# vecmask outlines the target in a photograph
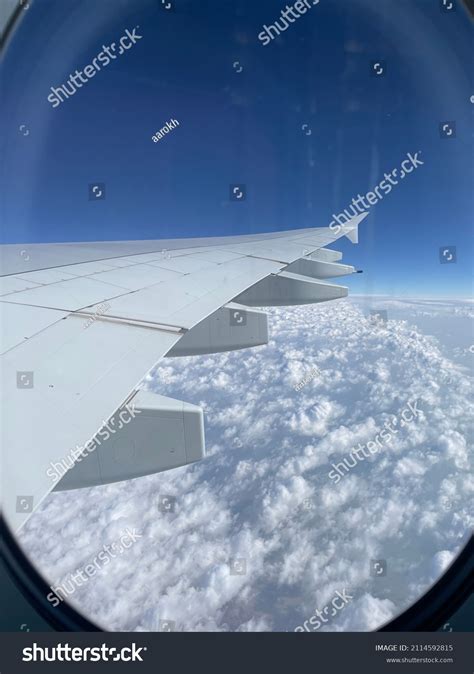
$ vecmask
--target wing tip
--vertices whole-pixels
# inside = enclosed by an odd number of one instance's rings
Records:
[[[357,216],[347,223],[344,227],[345,232],[345,236],[354,244],[359,244],[359,225],[369,214],[367,211]]]

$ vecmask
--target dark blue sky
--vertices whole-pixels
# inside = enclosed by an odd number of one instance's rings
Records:
[[[233,234],[328,225],[334,212],[343,211],[357,195],[371,190],[411,152],[426,162],[374,207],[361,229],[361,245],[341,244],[346,259],[366,271],[351,284],[354,292],[471,296],[473,200],[473,116],[474,74],[473,24],[458,1],[456,12],[442,12],[438,0],[322,0],[265,48],[257,37],[263,25],[275,22],[286,3],[273,0],[174,0],[174,11],[166,12],[157,0],[33,0],[8,45],[3,71],[2,143],[6,158],[1,182],[4,190],[2,242],[37,242],[165,238]],[[61,86],[76,69],[83,69],[106,46],[134,27],[143,38],[99,73],[56,109],[46,100],[52,86]],[[151,136],[173,117],[181,125],[157,144]],[[106,184],[106,200],[90,201],[87,187],[95,181]],[[457,264],[439,264],[439,248],[457,246]],[[230,183],[246,184],[246,202],[229,202]],[[456,138],[440,138],[439,127],[443,121],[456,121]],[[376,78],[371,72],[372,61],[384,61],[386,76]],[[306,136],[301,125],[308,124],[312,133]],[[232,66],[237,61],[244,68],[240,73]]]

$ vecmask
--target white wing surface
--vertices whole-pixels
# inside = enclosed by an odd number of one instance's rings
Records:
[[[138,390],[140,382],[162,357],[210,353],[264,344],[269,339],[265,313],[249,308],[318,302],[345,296],[348,290],[327,280],[356,271],[351,266],[336,263],[342,255],[323,248],[344,235],[357,242],[358,225],[367,214],[362,214],[338,230],[318,228],[259,235],[207,239],[64,244],[8,245],[0,247],[2,266],[0,279],[2,511],[9,526],[17,531],[52,489],[69,489],[122,480],[168,469],[196,461],[205,455],[202,411],[196,406]]]

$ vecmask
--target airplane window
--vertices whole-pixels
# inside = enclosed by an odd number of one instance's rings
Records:
[[[473,156],[473,23],[467,4],[453,0],[301,0],[284,8],[279,2],[162,0],[27,0],[5,6],[3,93],[2,362],[3,516],[17,544],[47,585],[50,608],[69,606],[98,628],[110,631],[314,632],[378,630],[415,604],[446,573],[468,543],[472,529],[472,372],[474,352],[472,288]]]

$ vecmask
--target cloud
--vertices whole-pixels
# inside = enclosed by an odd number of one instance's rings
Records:
[[[155,630],[163,620],[174,620],[177,630],[247,631],[292,630],[347,587],[354,599],[324,626],[325,630],[373,630],[413,602],[442,572],[447,560],[459,551],[473,523],[472,502],[474,480],[470,472],[470,413],[465,404],[472,395],[472,380],[435,337],[424,335],[413,321],[414,304],[391,306],[401,315],[383,325],[369,321],[362,304],[345,300],[322,305],[270,311],[271,341],[266,347],[212,356],[166,360],[146,379],[146,387],[166,395],[204,406],[208,457],[199,464],[131,481],[91,489],[53,493],[29,521],[20,540],[38,567],[54,584],[85,563],[125,527],[138,529],[143,537],[75,592],[71,599],[84,614],[110,630]],[[332,464],[347,456],[357,444],[372,441],[385,423],[399,414],[409,401],[419,401],[420,418],[401,429],[371,457],[359,462],[336,486],[328,476]],[[165,514],[158,510],[158,497],[164,494],[176,497],[176,512]],[[371,575],[371,560],[386,560],[386,574],[379,578]],[[293,389],[315,366],[319,373],[298,392]]]
[[[341,616],[337,631],[363,631],[374,630],[387,622],[393,617],[396,612],[396,607],[393,602],[388,599],[381,599],[374,597],[368,593],[366,593],[355,602],[347,605],[343,612],[341,612]],[[329,631],[327,628],[320,631]]]

